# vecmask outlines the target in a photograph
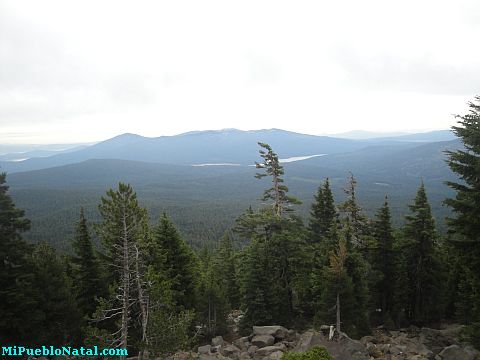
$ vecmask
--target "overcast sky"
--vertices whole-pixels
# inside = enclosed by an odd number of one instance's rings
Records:
[[[127,132],[150,136],[170,135],[193,130],[232,128],[246,129],[279,128],[313,134],[335,133],[356,129],[379,131],[445,129],[454,124],[453,114],[466,113],[467,102],[480,92],[480,1],[447,0],[423,1],[324,1],[200,0],[146,1],[0,0],[0,143],[60,143],[96,141]]]

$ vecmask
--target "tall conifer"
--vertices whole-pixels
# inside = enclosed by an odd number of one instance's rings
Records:
[[[470,110],[466,115],[458,116],[459,120],[458,125],[453,127],[453,131],[462,141],[464,149],[447,152],[449,157],[448,164],[452,170],[459,175],[461,181],[447,183],[456,193],[455,197],[445,201],[453,210],[454,216],[448,219],[448,224],[453,233],[451,238],[453,247],[457,249],[459,256],[459,263],[462,268],[459,272],[461,277],[457,307],[460,312],[468,313],[469,330],[469,338],[480,349],[480,220],[480,96],[476,96],[474,100],[468,104]]]

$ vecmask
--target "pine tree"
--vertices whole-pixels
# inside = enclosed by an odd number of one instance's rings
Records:
[[[447,152],[449,157],[448,164],[453,172],[459,175],[461,182],[450,182],[446,183],[457,193],[455,197],[444,202],[452,208],[455,216],[447,220],[448,224],[454,235],[451,242],[458,252],[460,258],[459,263],[462,267],[461,272],[462,276],[461,289],[457,306],[469,312],[469,332],[471,341],[480,349],[480,271],[480,222],[480,96],[476,96],[473,102],[468,103],[469,113],[462,116],[456,116],[460,119],[457,126],[452,126],[453,132],[463,141],[464,149],[456,151]]]
[[[358,322],[359,313],[364,312],[365,308],[357,302],[353,280],[349,273],[349,268],[348,263],[352,264],[352,260],[349,261],[350,253],[353,249],[349,249],[343,232],[336,235],[336,246],[330,251],[328,263],[321,269],[316,269],[314,275],[314,286],[318,288],[316,293],[320,294],[316,297],[315,306],[315,325],[335,324],[337,332],[344,331],[350,336],[357,337],[361,336],[357,328]]]
[[[220,242],[218,250],[216,251],[214,260],[212,266],[214,271],[217,275],[217,277],[229,305],[231,309],[238,309],[239,305],[239,290],[236,277],[235,260],[232,241],[229,234],[225,233]]]
[[[153,235],[144,244],[147,251],[146,261],[147,271],[145,278],[148,283],[149,314],[147,330],[148,334],[148,343],[146,347],[153,356],[167,356],[181,349],[187,350],[192,343],[192,336],[191,329],[195,314],[193,310],[181,310],[174,301],[176,301],[175,294],[172,288],[173,283],[167,270],[167,252],[152,241]]]
[[[406,223],[403,229],[403,241],[402,248],[403,256],[406,262],[407,284],[407,301],[405,311],[407,319],[413,323],[422,324],[428,324],[441,318],[442,312],[438,300],[442,298],[441,293],[441,286],[440,269],[438,261],[437,246],[437,236],[435,228],[435,222],[431,213],[431,209],[427,197],[423,182],[418,191],[413,204],[409,206],[411,214],[406,216]]]
[[[103,222],[97,226],[97,231],[102,240],[105,251],[105,260],[112,275],[113,281],[110,285],[110,294],[109,298],[101,300],[94,316],[97,322],[116,320],[114,327],[108,334],[103,331],[103,337],[106,344],[125,348],[129,347],[129,330],[138,314],[133,313],[140,307],[140,315],[142,327],[146,324],[145,313],[143,306],[145,301],[139,287],[143,286],[143,274],[139,274],[139,261],[143,261],[139,255],[139,245],[143,236],[144,226],[147,215],[146,210],[139,206],[135,193],[130,185],[119,183],[118,190],[109,189],[106,196],[101,198],[99,209]]]
[[[173,294],[174,302],[179,308],[186,309],[193,309],[195,306],[195,289],[197,285],[198,265],[195,255],[191,249],[184,241],[181,237],[178,231],[165,213],[163,213],[158,224],[153,230],[153,242],[158,249],[164,252],[165,259],[164,262],[164,270],[171,283],[171,287]]]
[[[244,251],[243,269],[241,273],[242,293],[243,297],[242,302],[245,312],[240,325],[243,333],[249,334],[253,325],[270,325],[274,319],[274,312],[272,308],[274,299],[273,297],[272,280],[268,264],[268,260],[266,252],[266,244],[254,238]]]
[[[16,208],[11,198],[8,194],[8,187],[5,183],[7,175],[3,172],[0,176],[0,307],[2,315],[0,319],[0,337],[5,344],[28,343],[31,338],[30,324],[34,323],[41,315],[36,312],[36,303],[31,293],[33,277],[28,260],[31,249],[21,237],[21,233],[28,230],[30,226],[29,220],[24,218],[24,211]]]
[[[340,205],[340,210],[344,213],[349,224],[350,232],[347,241],[357,247],[363,249],[367,247],[370,240],[369,238],[370,232],[370,225],[369,221],[363,213],[363,208],[359,205],[356,194],[357,181],[351,172],[347,186],[344,190],[347,196],[346,201]]]
[[[36,344],[69,345],[76,344],[81,333],[80,326],[81,315],[74,296],[73,285],[66,273],[66,263],[58,256],[53,248],[45,243],[40,243],[35,247],[32,257],[32,262],[34,274],[34,281],[33,285],[36,291],[37,310],[43,314],[42,322],[38,323],[35,327]]]
[[[265,190],[262,201],[273,201],[256,212],[249,211],[239,218],[236,229],[242,236],[249,236],[250,244],[244,251],[245,264],[242,270],[242,305],[246,312],[243,322],[243,327],[255,324],[265,324],[273,320],[280,324],[287,325],[293,320],[296,309],[296,299],[303,297],[299,293],[305,291],[306,286],[302,285],[307,278],[305,268],[305,259],[309,254],[305,253],[305,239],[303,225],[298,217],[292,214],[292,205],[300,203],[297,199],[288,195],[288,187],[284,185],[283,175],[284,171],[276,155],[268,144],[260,143],[260,155],[263,159],[263,163],[256,163],[258,169],[263,169],[264,173],[257,173],[255,178],[271,177],[273,186]]]
[[[285,211],[292,211],[291,205],[300,204],[301,202],[297,199],[288,195],[289,188],[284,185],[284,179],[280,176],[284,175],[284,169],[280,164],[278,156],[267,143],[258,143],[261,149],[261,150],[259,152],[263,159],[262,163],[255,162],[256,168],[265,170],[264,172],[255,174],[255,176],[258,180],[264,177],[270,176],[272,180],[272,187],[265,190],[262,199],[264,201],[273,201],[272,206],[273,212],[276,216],[281,217]]]
[[[73,243],[74,255],[72,258],[73,268],[72,270],[75,281],[74,285],[76,290],[76,297],[78,305],[84,315],[88,318],[95,312],[96,306],[96,297],[106,296],[106,292],[102,281],[98,262],[89,232],[83,208],[80,209],[80,219],[76,225],[74,242]]]
[[[202,267],[202,275],[198,292],[198,300],[197,305],[201,323],[205,324],[206,334],[206,338],[211,338],[217,335],[222,335],[227,332],[227,317],[229,308],[226,284],[222,279],[223,275],[218,265],[215,261],[216,254],[204,254],[201,259]]]
[[[374,272],[377,272],[378,279],[372,291],[375,303],[375,309],[380,309],[382,323],[390,322],[393,309],[394,293],[395,286],[394,283],[395,270],[394,266],[395,260],[393,227],[392,227],[390,210],[387,198],[387,196],[383,205],[378,211],[373,226],[374,237],[375,241],[371,256],[371,262]]]
[[[310,219],[308,228],[309,232],[309,240],[313,243],[321,243],[323,239],[327,236],[329,231],[331,230],[332,224],[338,222],[338,214],[335,207],[333,195],[330,186],[328,177],[323,184],[323,185],[318,188],[317,193],[314,197],[315,201],[312,205],[310,213]]]

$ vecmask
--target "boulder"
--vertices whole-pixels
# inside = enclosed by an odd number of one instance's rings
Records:
[[[405,353],[407,348],[405,345],[391,345],[388,350],[389,353],[393,355],[399,355]]]
[[[275,341],[274,337],[270,335],[255,335],[252,340],[251,343],[251,344],[256,346],[259,348],[260,348],[273,345]]]
[[[222,337],[223,336],[217,336],[212,339],[211,344],[213,347],[220,346],[224,345],[224,341]]]
[[[232,343],[242,351],[246,351],[248,348],[250,344],[249,341],[249,337],[244,337],[237,339]]]
[[[283,344],[281,345],[269,346],[262,348],[258,349],[255,354],[255,357],[259,357],[262,358],[270,355],[275,352],[279,352],[279,351],[283,353],[286,349],[284,345]]]
[[[280,351],[276,351],[276,352],[271,353],[268,357],[269,360],[280,360],[282,358],[283,354],[284,353]]]
[[[233,345],[225,345],[227,346],[222,346],[220,349],[220,353],[224,356],[233,359],[238,359],[241,352],[240,349]]]
[[[253,357],[255,353],[258,349],[258,346],[252,345],[248,347],[247,353],[252,357]]]
[[[254,326],[253,329],[253,334],[256,335],[269,335],[281,340],[286,339],[289,335],[289,331],[285,328],[281,326]]]
[[[294,349],[295,352],[303,352],[308,350],[314,347],[314,346],[318,346],[322,344],[322,335],[312,330],[309,330],[302,334],[297,344]]]
[[[239,360],[250,360],[251,358],[250,354],[249,353],[245,351],[246,352],[241,352],[239,356]]]
[[[198,347],[198,353],[201,354],[210,354],[211,350],[211,345],[206,345]]]
[[[420,343],[424,344],[428,348],[435,354],[438,354],[442,349],[451,345],[461,345],[456,339],[458,335],[460,327],[456,327],[452,326],[444,330],[440,330],[428,328],[421,328],[418,338]]]
[[[196,353],[183,351],[179,351],[168,358],[171,360],[191,360],[200,358],[198,357],[200,356]]]
[[[475,355],[475,354],[469,352],[457,345],[450,345],[442,350],[438,355],[438,357],[442,360],[474,360],[476,356]]]
[[[229,358],[225,357],[222,355],[218,353],[214,354],[200,354],[198,360],[230,360]]]
[[[292,329],[293,330],[288,330],[288,335],[286,339],[282,339],[290,342],[294,342],[298,340],[300,336],[299,335],[296,331]]]
[[[374,358],[379,358],[383,356],[383,353],[380,347],[378,347],[374,344],[372,343],[368,343],[367,346],[367,350],[370,356]]]

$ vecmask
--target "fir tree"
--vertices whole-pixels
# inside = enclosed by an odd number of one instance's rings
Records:
[[[262,200],[273,202],[257,212],[248,212],[239,218],[237,229],[244,235],[250,236],[250,245],[244,250],[245,256],[242,280],[243,308],[247,310],[243,322],[243,327],[255,324],[265,324],[273,320],[287,326],[293,319],[296,308],[296,299],[301,298],[298,294],[305,290],[306,286],[302,284],[307,277],[304,267],[306,263],[305,242],[303,225],[298,218],[291,214],[293,204],[299,204],[298,200],[288,195],[288,187],[283,184],[284,169],[280,164],[278,158],[269,145],[260,142],[260,155],[263,159],[263,163],[256,163],[258,169],[263,169],[264,173],[257,173],[256,178],[271,177],[273,186],[265,191]]]
[[[346,201],[340,205],[340,210],[344,213],[349,224],[350,230],[347,241],[357,247],[363,249],[367,247],[370,240],[368,237],[370,235],[370,231],[369,227],[370,225],[369,221],[363,213],[363,208],[359,205],[356,194],[357,181],[351,172],[347,186],[344,190],[347,196]]]
[[[80,328],[81,312],[78,307],[74,296],[73,285],[66,273],[66,263],[57,255],[55,250],[46,243],[40,243],[35,248],[32,256],[32,260],[34,275],[34,287],[36,291],[37,308],[43,315],[42,321],[35,326],[36,343],[41,344],[64,345],[77,343],[81,333]]]
[[[292,210],[291,206],[295,204],[300,204],[301,202],[297,199],[288,195],[289,188],[283,184],[285,180],[280,176],[284,175],[284,169],[280,164],[278,156],[268,144],[258,142],[261,149],[259,152],[261,157],[263,158],[263,162],[260,163],[256,162],[256,169],[264,169],[264,172],[255,174],[255,177],[259,179],[270,176],[272,180],[272,187],[265,190],[262,199],[264,201],[273,201],[272,206],[273,212],[276,216],[281,217],[285,211],[290,211]]]
[[[108,334],[104,330],[101,337],[107,345],[125,348],[131,345],[129,331],[138,315],[143,328],[146,323],[144,305],[145,299],[142,293],[143,287],[143,274],[139,274],[141,257],[139,253],[140,242],[143,237],[145,219],[147,215],[146,210],[140,207],[135,193],[130,185],[120,183],[116,192],[112,189],[108,190],[106,196],[101,198],[99,209],[103,222],[97,226],[98,233],[101,238],[105,252],[105,260],[112,275],[112,282],[109,287],[110,291],[109,298],[100,300],[94,317],[97,323],[104,321],[115,320],[115,324]]]
[[[8,194],[8,187],[5,183],[7,175],[3,172],[0,176],[0,307],[2,315],[0,319],[0,337],[5,344],[28,343],[32,336],[30,329],[31,324],[40,318],[41,314],[35,311],[36,303],[31,293],[33,277],[28,260],[31,253],[31,247],[27,245],[21,237],[21,233],[28,230],[30,226],[29,220],[24,218],[24,211],[17,208]]]
[[[323,184],[323,185],[318,188],[317,193],[314,197],[315,200],[312,205],[310,213],[310,219],[308,229],[310,242],[319,244],[326,237],[331,229],[332,225],[338,221],[338,214],[335,207],[333,195],[330,186],[328,177]]]
[[[153,242],[158,249],[164,253],[164,270],[171,284],[171,289],[173,293],[174,302],[179,308],[186,309],[193,309],[195,306],[195,289],[197,284],[198,268],[197,260],[194,253],[181,237],[178,231],[165,213],[163,213],[158,224],[153,230]]]
[[[402,246],[403,256],[406,262],[407,284],[406,290],[407,292],[405,308],[406,316],[409,321],[419,324],[428,324],[441,318],[442,314],[438,299],[441,299],[441,281],[437,250],[437,236],[435,228],[435,224],[428,201],[425,189],[423,182],[418,191],[413,204],[409,206],[411,214],[406,216],[406,223],[403,230],[404,237]]]
[[[244,252],[242,278],[242,302],[245,312],[241,322],[241,329],[243,333],[249,334],[253,325],[269,325],[274,319],[272,312],[271,301],[274,300],[272,296],[273,295],[272,284],[266,254],[265,244],[254,238]]]
[[[452,244],[457,250],[460,258],[459,263],[463,267],[460,271],[461,277],[461,285],[457,307],[469,312],[468,329],[471,341],[480,349],[480,271],[480,222],[480,97],[476,96],[473,102],[468,103],[469,111],[466,115],[459,116],[458,126],[453,126],[453,132],[463,141],[464,149],[456,151],[447,152],[449,157],[448,164],[453,172],[459,175],[461,182],[450,182],[446,183],[456,192],[455,198],[448,199],[444,202],[453,209],[454,217],[448,219],[448,224],[451,230],[455,235],[451,237]]]
[[[98,262],[89,232],[83,208],[80,209],[80,219],[76,225],[74,242],[73,243],[74,255],[72,258],[73,268],[72,270],[75,281],[74,285],[76,290],[76,296],[77,302],[82,312],[86,317],[90,317],[94,312],[96,308],[96,297],[106,296],[104,286],[102,281]]]
[[[206,336],[211,338],[218,334],[223,335],[227,330],[227,318],[229,306],[228,301],[226,283],[225,283],[219,266],[215,262],[215,256],[206,253],[201,259],[202,267],[202,275],[198,292],[198,301],[197,305],[201,323],[205,324]]]
[[[394,265],[395,261],[393,228],[391,222],[391,216],[387,196],[383,205],[378,211],[373,226],[374,237],[375,241],[371,256],[373,270],[377,272],[378,281],[372,290],[372,294],[374,297],[374,303],[375,309],[380,309],[382,323],[390,322],[393,309],[394,293],[395,288],[394,283],[395,270]]]
[[[236,276],[235,259],[231,237],[228,233],[225,233],[220,242],[218,250],[216,251],[213,265],[213,269],[216,273],[222,289],[229,305],[231,309],[238,309],[239,305],[239,290]]]

